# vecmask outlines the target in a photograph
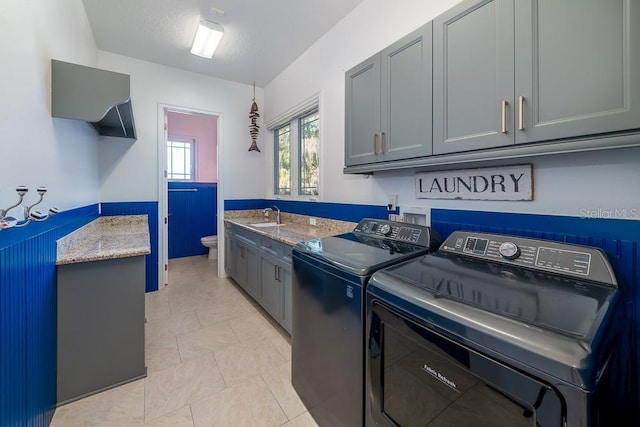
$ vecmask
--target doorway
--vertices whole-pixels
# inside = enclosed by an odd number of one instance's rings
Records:
[[[209,248],[202,245],[200,238],[207,236],[217,236],[219,228],[218,212],[223,212],[219,178],[220,174],[221,132],[222,116],[217,113],[172,106],[160,105],[159,112],[162,138],[158,138],[160,171],[159,186],[159,209],[161,229],[161,289],[168,283],[169,259],[208,254]]]

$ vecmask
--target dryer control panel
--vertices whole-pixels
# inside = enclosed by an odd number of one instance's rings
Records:
[[[615,276],[606,255],[598,248],[544,240],[496,234],[456,231],[450,235],[440,248],[441,252],[448,252],[485,260],[535,269],[599,282],[605,284],[617,286]]]
[[[385,239],[417,245],[435,249],[440,245],[441,239],[438,233],[429,227],[418,225],[379,219],[366,218],[361,220],[355,228],[353,233],[360,233],[372,237]]]

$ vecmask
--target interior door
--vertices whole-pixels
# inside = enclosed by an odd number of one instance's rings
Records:
[[[160,132],[162,139],[159,145],[159,151],[158,155],[160,163],[159,172],[159,200],[160,204],[159,208],[160,222],[159,220],[160,228],[160,275],[161,281],[158,288],[161,289],[169,284],[168,269],[168,190],[166,150],[168,139],[168,108],[159,105],[162,129]]]

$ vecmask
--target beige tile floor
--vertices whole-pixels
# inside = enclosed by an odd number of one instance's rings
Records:
[[[149,373],[146,378],[97,394],[61,407],[56,410],[51,426],[169,426],[173,427],[236,426],[257,426],[317,427],[291,385],[291,349],[288,335],[246,294],[229,280],[217,278],[217,262],[209,261],[206,256],[172,259],[169,265],[169,287],[146,295],[146,365]]]

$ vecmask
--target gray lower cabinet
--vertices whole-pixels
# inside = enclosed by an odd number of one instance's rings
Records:
[[[261,274],[259,302],[272,317],[289,333],[291,333],[291,288],[292,284],[291,279],[292,258],[291,260],[292,247],[286,244],[264,237],[262,241],[260,255],[260,268]]]
[[[260,261],[260,272],[261,277],[259,301],[260,305],[276,320],[281,317],[281,313],[282,301],[281,303],[282,287],[281,283],[278,279],[278,259],[270,255],[265,254],[261,254]]]
[[[247,230],[227,224],[225,243],[234,249],[225,250],[225,254],[231,258],[225,261],[227,273],[273,317],[287,332],[291,333],[291,267],[292,263],[291,258],[292,247],[288,245]]]
[[[569,0],[543,2],[532,0],[468,0],[455,6],[434,19],[434,37],[433,154],[443,154],[534,142],[559,140],[640,128],[640,4],[632,0],[591,1]]]
[[[279,279],[282,284],[282,306],[280,324],[290,335],[292,331],[292,265],[290,264],[282,263],[280,266]]]
[[[57,266],[57,403],[63,404],[146,376],[145,359],[145,256],[130,257],[63,265]]]
[[[345,77],[346,96],[345,151],[346,166],[388,161],[431,155],[432,140],[431,135],[431,102],[424,101],[431,98],[432,72],[432,24],[430,22],[348,71]]]
[[[224,262],[225,266],[225,270],[229,276],[233,277],[235,276],[236,250],[236,242],[234,230],[233,226],[229,224],[225,224],[225,240],[224,238],[225,245],[224,249],[225,253],[225,258]]]
[[[257,298],[259,294],[258,256],[257,241],[251,238],[247,238],[246,233],[243,235],[236,234],[235,239],[235,276],[233,276],[237,283],[247,291],[253,298]]]

